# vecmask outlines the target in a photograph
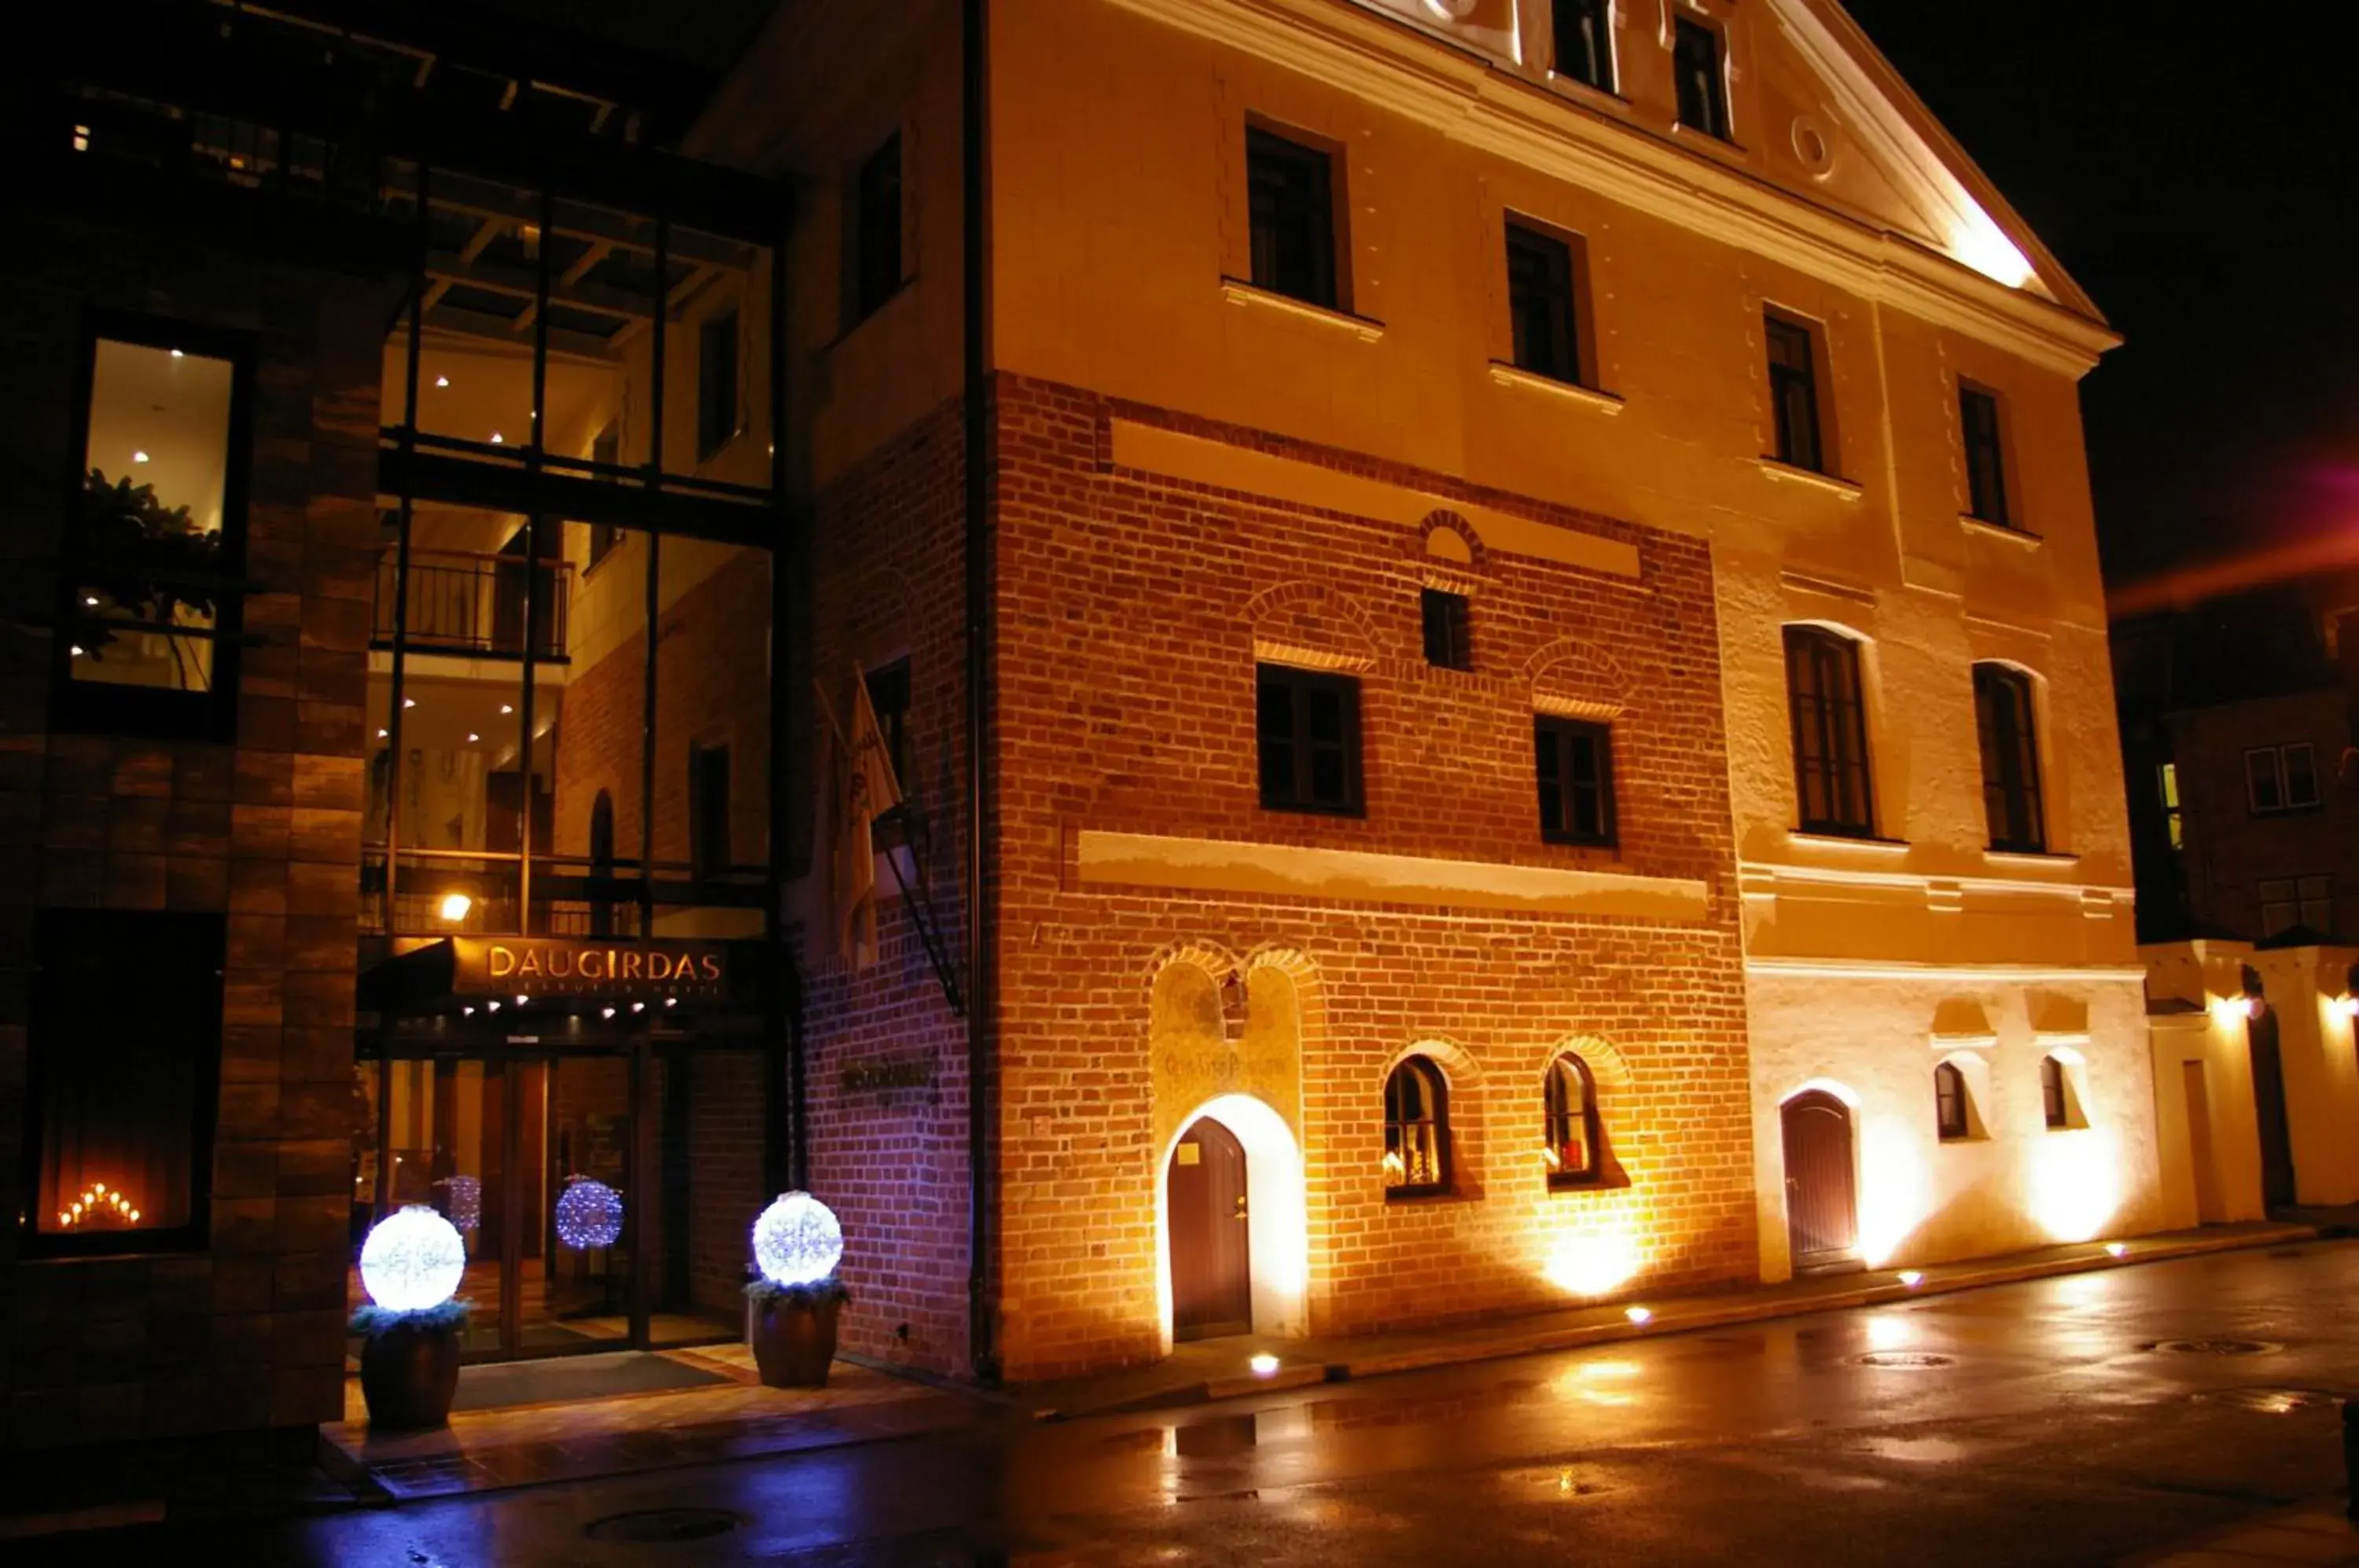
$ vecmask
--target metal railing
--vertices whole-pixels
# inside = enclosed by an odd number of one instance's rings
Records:
[[[406,637],[410,649],[520,659],[527,646],[526,624],[528,575],[535,634],[531,640],[535,659],[559,660],[566,658],[573,566],[560,558],[529,562],[520,556],[413,549],[409,557]],[[397,552],[388,548],[379,560],[373,637],[388,646],[395,635]]]

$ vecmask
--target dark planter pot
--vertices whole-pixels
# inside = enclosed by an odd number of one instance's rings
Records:
[[[368,1337],[362,1354],[361,1380],[371,1427],[390,1430],[432,1428],[446,1424],[456,1390],[461,1358],[459,1333],[455,1326],[437,1328],[405,1324]]]
[[[826,1385],[838,1338],[839,1300],[823,1300],[815,1303],[799,1303],[785,1297],[773,1297],[757,1304],[753,1333],[753,1347],[762,1384],[774,1388],[822,1388]]]

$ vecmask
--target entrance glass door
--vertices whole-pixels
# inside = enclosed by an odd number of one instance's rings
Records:
[[[361,1064],[361,1084],[370,1128],[362,1132],[355,1207],[373,1218],[411,1203],[429,1205],[451,1220],[466,1243],[468,1262],[461,1290],[474,1305],[462,1346],[470,1360],[617,1349],[644,1341],[633,1333],[631,1295],[635,1155],[630,1058],[617,1054],[394,1059]]]

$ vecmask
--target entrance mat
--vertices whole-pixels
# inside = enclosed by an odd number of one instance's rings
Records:
[[[600,1399],[726,1384],[735,1381],[723,1373],[651,1352],[625,1352],[473,1366],[462,1368],[452,1410],[465,1411]]]

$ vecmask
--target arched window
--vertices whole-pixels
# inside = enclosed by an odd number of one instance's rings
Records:
[[[1945,1062],[1936,1066],[1934,1077],[1939,1138],[1944,1141],[1962,1139],[1970,1136],[1967,1087],[1963,1073],[1953,1063]]]
[[[1818,626],[1787,626],[1784,633],[1798,801],[1798,825],[1805,832],[1858,837],[1874,836],[1875,823],[1865,716],[1857,642]]]
[[[2053,1055],[2043,1058],[2040,1064],[2040,1078],[2045,1124],[2049,1129],[2061,1129],[2071,1127],[2071,1111],[2065,1068],[2061,1061]]]
[[[588,832],[590,868],[591,934],[601,937],[615,934],[614,907],[615,896],[612,883],[614,870],[614,813],[611,792],[601,789],[593,800]]]
[[[1989,846],[1997,850],[2027,853],[2045,853],[2046,844],[2040,772],[2031,680],[2020,671],[2001,664],[1979,663],[1973,671]]]
[[[1446,1083],[1436,1065],[1422,1056],[1410,1056],[1395,1068],[1385,1084],[1386,1145],[1383,1166],[1387,1197],[1422,1196],[1447,1192],[1450,1181]]]
[[[1590,1184],[1598,1181],[1602,1171],[1602,1138],[1593,1076],[1579,1056],[1568,1053],[1558,1056],[1549,1068],[1544,1084],[1545,1138],[1543,1155],[1550,1188]]]

